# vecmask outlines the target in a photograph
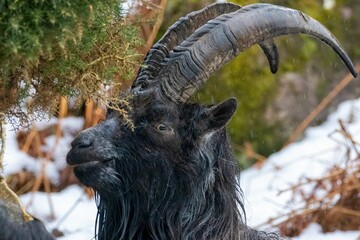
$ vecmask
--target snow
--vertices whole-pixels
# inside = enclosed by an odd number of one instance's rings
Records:
[[[318,178],[325,175],[327,170],[336,163],[341,164],[346,152],[345,144],[340,144],[344,141],[340,134],[335,131],[339,129],[339,120],[342,120],[356,141],[358,138],[360,130],[360,100],[355,100],[342,103],[335,112],[328,117],[327,121],[320,126],[309,128],[305,133],[305,137],[300,141],[292,144],[277,153],[272,154],[261,169],[251,168],[241,173],[241,185],[243,189],[245,198],[245,208],[247,215],[248,224],[255,227],[264,224],[271,218],[290,212],[287,203],[290,199],[292,193],[286,192],[278,195],[279,191],[287,188],[292,184],[298,183],[306,177],[314,178]],[[357,239],[360,235],[360,231],[349,233],[338,232],[326,234],[321,233],[318,225],[312,224],[298,239]],[[311,234],[311,238],[307,235]]]
[[[320,126],[310,128],[306,131],[305,136],[301,141],[292,144],[270,157],[261,168],[251,168],[241,173],[241,185],[244,191],[248,225],[255,227],[264,223],[271,217],[275,217],[288,211],[287,201],[291,198],[290,193],[286,192],[278,196],[278,191],[288,188],[291,184],[300,182],[304,177],[320,177],[326,174],[326,170],[335,163],[339,163],[344,158],[345,152],[345,147],[342,136],[335,131],[339,128],[339,118],[343,121],[355,139],[359,141],[360,123],[360,99],[342,103],[334,113],[329,116],[327,121]],[[88,198],[81,187],[72,185],[60,192],[49,194],[40,192],[30,193],[21,196],[22,201],[30,213],[42,220],[46,225],[47,229],[51,231],[55,228],[63,232],[65,236],[57,238],[61,240],[86,240],[93,239],[95,227],[96,207],[94,199]],[[65,166],[65,157],[70,145],[73,134],[80,130],[83,124],[82,119],[72,118],[62,119],[61,126],[64,132],[54,152],[54,163],[47,165],[46,172],[55,183],[58,177],[54,172]],[[25,169],[38,173],[41,168],[38,161],[19,151],[16,141],[14,132],[7,130],[7,147],[5,157],[5,174],[11,174],[21,169]],[[360,235],[360,231],[339,231],[323,234],[320,226],[316,224],[310,224],[296,240],[312,239],[321,240],[356,240]],[[46,140],[46,145],[50,150],[56,142],[54,138],[50,137]]]
[[[58,193],[49,194],[42,192],[28,193],[21,196],[21,200],[29,213],[35,216],[44,222],[48,230],[58,229],[66,235],[57,239],[61,240],[88,240],[94,237],[95,222],[97,210],[93,199],[89,198],[87,196],[82,188],[76,185],[72,185]]]
[[[73,139],[73,136],[83,128],[84,120],[78,117],[68,117],[59,121],[58,119],[54,118],[48,121],[39,122],[35,122],[34,125],[39,131],[49,126],[59,122],[63,135],[58,142],[53,134],[45,139],[45,145],[42,150],[47,150],[54,151],[53,154],[54,162],[47,161],[46,163],[45,172],[52,183],[57,183],[59,179],[59,170],[63,169],[66,164],[65,157],[70,148],[70,144]],[[4,157],[4,174],[7,175],[13,174],[22,170],[28,171],[37,175],[41,173],[43,161],[32,157],[21,151],[20,150],[16,138],[16,133],[10,125],[6,125],[6,145]]]
[[[295,240],[310,240],[308,239],[315,240],[351,240],[349,239],[357,240],[360,235],[360,231],[345,231],[347,232],[338,231],[331,233],[323,233],[321,232],[321,228],[322,227],[317,224],[310,224],[307,229],[305,229],[303,233],[298,237],[292,239]]]

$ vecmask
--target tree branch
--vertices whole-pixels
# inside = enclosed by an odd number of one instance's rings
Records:
[[[27,213],[22,205],[21,206],[20,200],[16,194],[9,188],[3,175],[3,162],[5,150],[5,114],[0,111],[0,135],[1,139],[0,140],[1,144],[0,151],[0,208],[3,208],[11,219],[12,221],[16,221],[21,223],[33,220],[33,218]]]

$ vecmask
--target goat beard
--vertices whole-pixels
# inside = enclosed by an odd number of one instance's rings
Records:
[[[238,178],[234,177],[238,174],[232,161],[219,166],[223,171],[213,171],[211,164],[204,166],[205,159],[212,159],[204,150],[201,156],[202,160],[192,163],[193,169],[171,168],[164,159],[156,159],[158,170],[152,169],[148,163],[140,164],[141,161],[132,161],[134,168],[126,170],[112,163],[106,167],[86,172],[91,175],[82,176],[82,182],[94,188],[96,192],[96,198],[98,210],[96,222],[97,236],[99,240],[118,239],[214,239],[235,240],[252,239],[257,240],[278,239],[278,235],[259,232],[248,228],[241,217],[243,209]],[[200,171],[204,175],[199,182],[199,175],[193,174]],[[203,166],[194,166],[200,162]],[[211,171],[206,173],[204,167]],[[152,175],[143,175],[148,173]]]
[[[234,201],[236,198],[236,193],[232,196],[225,196],[221,193],[217,192],[215,198],[213,192],[208,191],[218,191],[213,188],[209,190],[209,183],[196,184],[193,178],[187,179],[176,177],[176,175],[163,173],[160,178],[154,179],[151,182],[138,180],[128,185],[118,185],[117,193],[102,190],[97,193],[97,200],[98,210],[97,223],[98,237],[100,240],[107,239],[218,239],[219,236],[224,236],[220,239],[238,239],[234,236],[239,236],[239,230],[246,228],[240,218],[240,213],[233,209],[239,209],[238,206],[239,201]],[[222,188],[221,183],[218,187]],[[204,187],[199,187],[199,184]]]
[[[105,196],[109,194],[113,195],[117,193],[120,189],[119,188],[123,185],[121,179],[119,175],[113,167],[109,165],[97,164],[86,166],[75,166],[74,172],[76,176],[85,186],[93,188],[97,192]]]
[[[233,202],[231,198],[227,198],[218,193],[216,198],[212,198],[213,194],[207,194],[205,189],[198,190],[191,196],[180,195],[178,189],[174,188],[169,188],[163,192],[163,199],[149,199],[143,196],[149,195],[150,189],[146,193],[129,188],[119,195],[114,196],[114,193],[105,192],[97,193],[96,196],[98,211],[96,222],[97,232],[97,236],[99,240],[110,239],[197,239],[252,240],[258,240],[279,239],[276,234],[269,234],[248,228],[240,218],[240,213],[235,210],[233,204],[237,204],[238,208],[235,209],[241,209],[243,205],[239,202]]]
[[[157,179],[151,181],[151,187],[149,187],[149,181],[142,181],[133,177],[135,182],[126,181],[122,179],[122,185],[118,185],[116,193],[102,190],[98,191],[96,196],[98,211],[96,222],[97,223],[98,239],[170,239],[167,231],[158,229],[158,227],[162,228],[166,228],[163,216],[165,215],[162,209],[166,209],[169,204],[168,199],[174,199],[167,194],[171,193],[170,188],[166,188],[166,190],[160,193],[156,189],[164,189],[163,184]],[[156,222],[157,219],[161,222]]]

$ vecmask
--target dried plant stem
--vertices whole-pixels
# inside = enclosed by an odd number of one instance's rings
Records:
[[[244,146],[235,145],[235,149],[236,147],[239,151],[244,152],[247,158],[252,158],[256,160],[258,164],[259,163],[264,163],[267,158],[267,157],[264,156],[254,151],[254,150],[251,144],[247,142],[244,145]]]
[[[3,167],[3,160],[5,149],[5,128],[4,130],[5,114],[1,112],[0,113],[0,132],[1,136],[0,142],[1,146],[0,151],[0,175],[2,175]]]
[[[336,206],[337,207],[333,207],[337,210],[343,213],[357,217],[360,217],[360,212],[358,211],[357,211],[350,209],[342,207]]]
[[[342,174],[347,170],[343,169],[339,169],[336,171],[332,172],[329,174],[325,176],[318,178],[309,178],[307,179],[303,182],[298,183],[289,187],[285,189],[283,189],[278,192],[278,196],[283,193],[289,191],[293,191],[298,188],[305,185],[310,184],[314,182],[318,182],[323,180],[325,179],[329,179],[338,176]]]
[[[136,62],[134,61],[128,60],[128,58],[121,57],[117,55],[105,55],[107,56],[102,56],[98,58],[87,64],[87,67],[90,67],[103,61],[108,59],[112,59],[116,60],[120,62],[125,62],[131,64],[136,64]],[[140,54],[132,54],[127,57],[139,57],[142,55]]]
[[[3,162],[5,150],[5,116],[4,114],[0,112],[0,128],[1,140],[0,138],[1,143],[0,154],[0,172],[1,170],[0,179],[0,199],[2,203],[8,211],[9,216],[13,219],[12,220],[21,222],[26,221],[24,222],[29,221],[33,220],[33,219],[25,210],[21,203],[19,198],[18,197],[8,186],[5,179],[2,175],[3,167]],[[20,212],[22,219],[18,216]]]
[[[357,230],[359,226],[360,212],[357,207],[360,203],[358,198],[360,186],[359,175],[360,168],[359,161],[360,157],[359,144],[348,129],[343,121],[339,119],[339,129],[333,132],[342,136],[341,140],[337,139],[336,143],[344,147],[344,155],[340,163],[335,164],[328,170],[328,174],[322,177],[306,178],[299,183],[293,184],[289,187],[278,192],[279,195],[290,190],[292,195],[288,202],[290,205],[284,206],[288,211],[276,217],[271,218],[266,222],[261,225],[266,226],[278,227],[280,232],[285,236],[292,237],[299,235],[311,221],[320,224],[324,232],[333,231],[334,229],[345,230]],[[291,209],[291,204],[301,204],[301,208]],[[304,189],[304,185],[309,185],[305,188]]]
[[[26,139],[24,144],[21,149],[21,151],[26,152],[28,152],[30,148],[30,146],[34,140],[35,136],[39,133],[33,128],[30,132]]]
[[[352,75],[351,74],[347,74],[334,88],[313,110],[298,126],[290,136],[284,146],[284,147],[290,144],[298,139],[299,137],[315,118],[326,108],[339,93],[341,91],[354,79]],[[356,65],[356,71],[359,72],[360,70],[360,65]]]
[[[94,108],[95,102],[94,104],[94,100],[90,99],[86,102],[85,109],[85,114],[84,119],[85,117],[84,129],[88,128],[92,126],[92,120]]]
[[[51,189],[50,182],[46,174],[46,166],[48,161],[52,155],[54,150],[53,148],[49,153],[48,152],[46,156],[43,156],[43,154],[41,151],[41,142],[39,133],[35,127],[34,126],[32,132],[35,132],[33,139],[34,141],[36,150],[38,155],[42,162],[41,172],[39,176],[37,176],[33,186],[32,189],[32,198],[31,198],[29,203],[27,204],[31,204],[34,198],[34,192],[38,191],[42,182],[44,185],[45,191],[47,194],[50,210],[50,216],[53,220],[55,217],[55,213],[53,204],[50,197]],[[58,140],[58,139],[57,138],[55,145],[55,147]]]
[[[160,27],[163,21],[164,11],[165,13],[165,7],[167,3],[167,0],[161,0],[159,4],[160,5],[152,4],[153,8],[155,6],[158,10],[158,14],[155,26],[153,28],[146,42],[146,50],[150,49],[152,45]],[[151,3],[149,2],[148,2],[149,4]]]
[[[61,96],[60,98],[59,105],[59,120],[67,116],[68,110],[68,103],[66,99],[67,98],[65,98]]]

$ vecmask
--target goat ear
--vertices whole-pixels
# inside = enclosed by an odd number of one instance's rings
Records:
[[[231,118],[234,114],[237,108],[237,100],[234,98],[230,98],[226,100],[217,105],[211,107],[204,113],[205,117],[205,118],[203,123],[207,123],[202,126],[205,133],[206,132],[210,132],[215,131],[223,127],[229,122]]]

